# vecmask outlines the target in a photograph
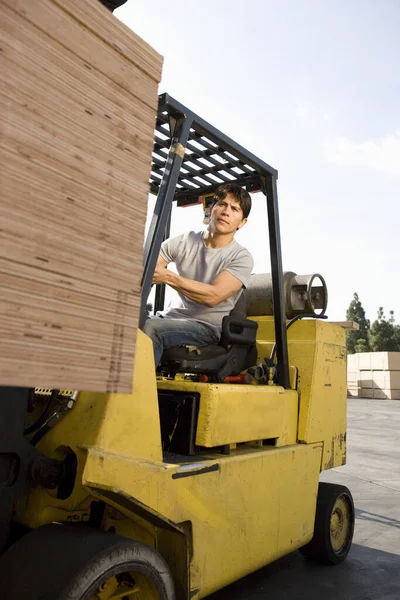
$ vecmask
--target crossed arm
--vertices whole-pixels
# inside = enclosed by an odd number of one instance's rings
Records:
[[[159,284],[164,283],[168,285],[191,300],[209,307],[213,307],[225,300],[237,292],[242,288],[242,282],[228,271],[224,271],[217,275],[212,284],[207,284],[185,278],[172,272],[166,268],[168,263],[159,255],[153,278],[153,284]]]

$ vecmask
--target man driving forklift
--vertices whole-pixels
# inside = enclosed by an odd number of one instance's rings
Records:
[[[156,314],[145,323],[144,332],[153,340],[155,367],[159,364],[163,351],[176,346],[186,345],[201,346],[216,344],[220,338],[222,319],[230,313],[242,293],[243,288],[248,286],[254,263],[251,253],[234,239],[235,233],[245,225],[251,209],[251,195],[237,183],[224,183],[216,190],[208,230],[197,232],[191,231],[163,242],[153,278],[153,284],[166,284],[178,292],[178,297],[168,310]],[[166,269],[167,265],[172,262],[176,263],[178,274]]]

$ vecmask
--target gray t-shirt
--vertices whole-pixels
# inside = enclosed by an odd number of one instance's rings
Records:
[[[244,288],[249,283],[254,263],[253,259],[249,251],[234,240],[228,246],[221,248],[208,248],[204,242],[204,231],[198,232],[191,231],[163,242],[160,253],[162,258],[169,263],[174,261],[179,275],[185,278],[208,284],[212,284],[218,274],[224,271],[228,271],[243,283]],[[195,320],[209,325],[220,335],[223,317],[230,314],[242,292],[241,288],[237,293],[213,307],[208,307],[191,300],[182,294],[178,293],[177,298],[162,315],[168,318]]]

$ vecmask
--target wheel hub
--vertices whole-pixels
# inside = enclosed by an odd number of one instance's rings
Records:
[[[350,514],[348,504],[343,496],[338,496],[331,515],[330,527],[331,543],[335,552],[340,552],[346,544],[348,538],[351,525]]]
[[[127,573],[122,576],[112,576],[101,584],[96,591],[90,596],[89,600],[159,600],[159,595],[150,581],[144,575],[133,573]]]

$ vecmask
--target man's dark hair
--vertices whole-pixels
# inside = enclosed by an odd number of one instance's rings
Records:
[[[249,193],[243,188],[241,186],[234,183],[224,183],[217,188],[214,195],[214,202],[217,202],[226,198],[227,195],[229,194],[235,198],[235,199],[240,205],[243,214],[243,218],[247,218],[250,212],[251,208],[251,198]]]

